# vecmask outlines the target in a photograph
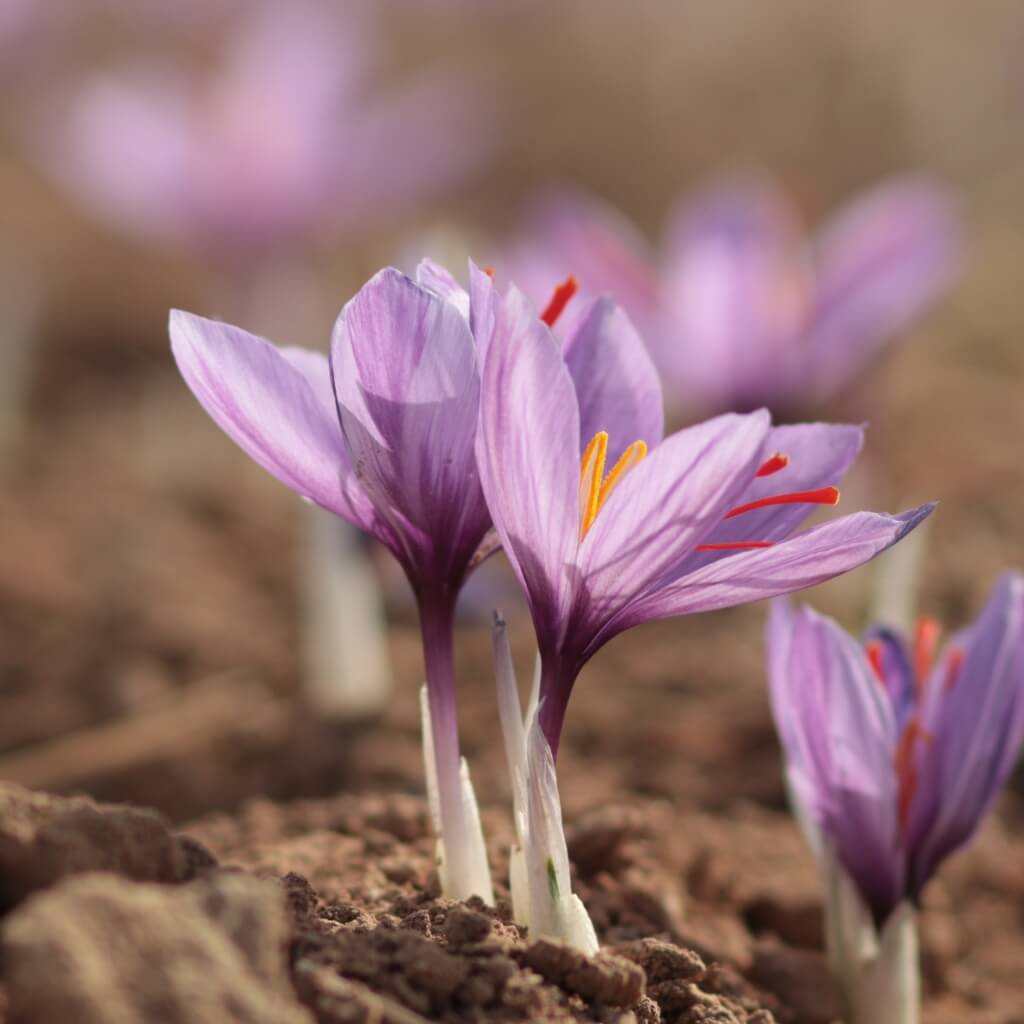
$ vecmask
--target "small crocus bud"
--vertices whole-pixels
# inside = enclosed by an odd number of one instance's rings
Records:
[[[774,604],[767,632],[768,671],[773,711],[785,755],[787,782],[794,810],[821,865],[826,887],[826,926],[830,963],[845,998],[851,1023],[914,1024],[919,1012],[915,910],[923,889],[944,859],[970,841],[1014,765],[1024,739],[1024,576],[1007,572],[997,584],[979,618],[940,649],[938,623],[921,618],[910,638],[888,628],[873,628],[860,643],[832,621],[805,607],[793,610],[782,600]]]

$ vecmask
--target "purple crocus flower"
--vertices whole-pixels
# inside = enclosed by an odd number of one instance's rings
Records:
[[[591,294],[612,293],[639,327],[671,387],[671,400],[692,412],[745,411],[764,405],[787,412],[818,404],[841,390],[888,340],[938,297],[954,277],[959,248],[953,204],[941,187],[921,178],[902,178],[875,187],[842,210],[808,242],[788,198],[771,186],[746,183],[717,186],[676,207],[668,216],[661,253],[654,253],[643,238],[620,214],[578,194],[554,193],[536,203],[526,238],[509,253],[507,269],[537,302],[567,266],[573,270]]]
[[[279,348],[238,328],[177,311],[171,314],[172,349],[183,377],[210,416],[252,458],[298,494],[368,532],[392,552],[407,575],[418,601],[426,667],[429,713],[427,746],[434,754],[428,777],[438,799],[444,851],[441,882],[452,898],[492,897],[485,853],[468,779],[460,777],[453,666],[453,615],[456,598],[491,524],[479,482],[474,450],[480,391],[477,348],[485,344],[498,311],[489,277],[471,267],[472,295],[462,292],[445,270],[424,262],[415,281],[392,269],[381,270],[343,309],[333,333],[330,356],[297,348]]]
[[[54,107],[36,144],[44,163],[71,192],[101,216],[145,238],[188,245],[234,273],[250,270],[252,263],[289,261],[308,247],[382,221],[473,167],[483,155],[483,132],[465,130],[477,118],[471,90],[447,76],[421,76],[384,94],[373,81],[372,7],[360,4],[334,5],[304,1],[243,5],[214,67],[206,71],[168,58],[96,75],[62,96],[50,96]]]
[[[657,373],[627,315],[607,299],[596,300],[574,321],[563,346],[515,288],[511,288],[485,358],[477,452],[481,482],[497,532],[528,599],[542,661],[539,723],[555,756],[569,695],[581,667],[612,637],[634,625],[654,619],[726,607],[811,586],[860,565],[901,538],[932,511],[929,505],[897,516],[857,513],[793,535],[814,506],[838,501],[835,484],[859,451],[863,432],[857,427],[816,424],[773,428],[768,413],[727,414],[663,438],[661,394]]]
[[[976,623],[953,636],[935,657],[939,629],[929,619],[920,622],[913,642],[891,630],[875,627],[859,643],[832,620],[804,607],[794,611],[784,601],[774,602],[767,632],[768,671],[774,715],[784,749],[788,782],[797,812],[836,857],[879,929],[904,899],[914,903],[943,860],[970,840],[1014,765],[1024,738],[1024,576],[1009,572],[999,580]]]

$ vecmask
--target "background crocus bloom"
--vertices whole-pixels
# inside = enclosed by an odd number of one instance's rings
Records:
[[[370,8],[359,5],[328,5],[307,1],[251,5],[234,34],[228,36],[218,65],[207,73],[179,61],[158,60],[86,80],[46,121],[46,136],[36,141],[44,162],[67,188],[102,216],[135,233],[186,243],[222,260],[247,265],[251,260],[288,257],[296,246],[329,240],[338,233],[377,224],[477,163],[483,146],[481,133],[465,131],[476,112],[466,90],[448,76],[421,77],[386,96],[370,90],[374,40],[367,23]]]
[[[566,703],[580,669],[606,641],[629,627],[650,620],[726,607],[807,587],[858,566],[898,540],[930,513],[930,505],[895,517],[862,511],[792,536],[816,503],[834,504],[839,498],[834,485],[856,456],[863,438],[860,428],[817,424],[773,428],[765,410],[746,415],[724,415],[662,439],[661,394],[657,374],[627,316],[606,300],[598,300],[570,331],[564,348],[514,288],[485,358],[477,451],[482,485],[494,523],[511,563],[528,597],[542,662],[540,725],[556,755]]]
[[[612,293],[639,326],[671,388],[670,403],[692,412],[745,411],[765,405],[777,411],[805,409],[830,397],[850,381],[884,343],[931,303],[951,283],[960,253],[953,205],[943,190],[927,180],[907,178],[877,186],[842,210],[810,241],[805,239],[796,213],[783,193],[768,185],[731,184],[715,187],[682,204],[669,215],[660,254],[653,253],[638,232],[616,212],[578,194],[552,194],[536,204],[526,238],[509,254],[511,272],[539,302],[565,266],[571,267],[590,294]]]
[[[451,898],[492,897],[486,857],[473,803],[460,776],[452,648],[454,603],[490,523],[476,469],[474,447],[480,391],[476,341],[470,325],[482,319],[481,308],[492,310],[490,279],[473,270],[475,304],[463,291],[458,302],[421,282],[447,287],[452,278],[435,266],[423,265],[419,283],[390,268],[380,272],[345,306],[334,330],[330,356],[297,348],[280,349],[238,328],[176,311],[171,316],[172,349],[183,377],[211,417],[252,458],[298,494],[369,532],[390,550],[405,571],[418,601],[425,654],[430,725],[445,858],[441,881]]]
[[[953,636],[936,658],[937,626],[923,619],[913,643],[889,630],[872,629],[861,644],[832,621],[805,607],[793,611],[783,602],[775,602],[768,627],[768,669],[774,715],[785,753],[789,785],[798,809],[830,845],[879,927],[903,899],[915,901],[943,859],[970,840],[1015,763],[1024,737],[1024,577],[1010,572],[1000,580],[975,624]]]

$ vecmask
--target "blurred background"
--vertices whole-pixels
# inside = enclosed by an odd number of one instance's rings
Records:
[[[260,795],[286,798],[370,787],[419,790],[417,634],[399,584],[386,581],[386,664],[394,689],[375,724],[322,714],[303,699],[307,526],[293,495],[248,461],[211,423],[178,377],[165,327],[172,306],[224,319],[283,343],[324,348],[339,308],[379,266],[434,256],[464,279],[467,255],[536,294],[573,272],[586,292],[620,287],[666,370],[666,401],[676,422],[719,407],[768,400],[779,414],[872,422],[864,459],[844,492],[844,508],[896,509],[939,498],[923,564],[921,607],[957,626],[975,611],[1002,567],[1024,565],[1022,439],[1024,208],[1024,11],[1019,4],[744,2],[531,2],[246,2],[242,0],[0,0],[0,769],[0,778],[156,805],[180,821]],[[783,793],[760,668],[761,609],[650,627],[620,640],[586,672],[567,722],[566,808],[638,791],[718,809],[748,799],[782,811]],[[484,801],[505,797],[485,630],[469,616],[460,644],[462,730]],[[844,368],[827,383],[802,377],[832,271],[864,301],[829,341]],[[722,380],[749,357],[716,353],[715,316],[732,302],[740,343],[763,337],[774,354],[734,393]],[[871,600],[867,569],[814,597],[857,629]],[[908,218],[888,183],[924,190]],[[513,600],[499,568],[478,600]],[[530,663],[529,623],[515,619],[518,656]],[[678,275],[693,265],[711,284],[695,292]],[[572,791],[571,779],[585,762],[593,786]]]

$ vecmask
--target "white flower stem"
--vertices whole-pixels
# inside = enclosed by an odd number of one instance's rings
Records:
[[[428,792],[436,830],[439,834],[438,865],[443,894],[450,899],[464,900],[474,895],[493,905],[493,892],[478,807],[465,761],[459,755],[454,682],[452,601],[427,599],[420,600],[420,615],[427,680],[421,699],[424,753]]]
[[[920,974],[916,912],[908,901],[898,904],[878,931],[854,884],[829,850],[825,850],[822,859],[826,885],[826,936],[829,966],[842,994],[845,1024],[920,1024]]]
[[[511,779],[518,844],[512,850],[510,860],[510,882],[515,921],[528,927],[532,936],[560,939],[589,956],[599,949],[596,933],[584,906],[571,890],[569,859],[565,838],[553,755],[539,723],[536,683],[524,726],[505,623],[499,614],[494,617],[493,645],[500,717]]]
[[[315,506],[303,502],[301,523],[304,547],[302,569],[302,622],[305,692],[312,706],[321,714],[337,720],[373,715],[383,710],[392,687],[383,603],[376,573],[357,528]]]

